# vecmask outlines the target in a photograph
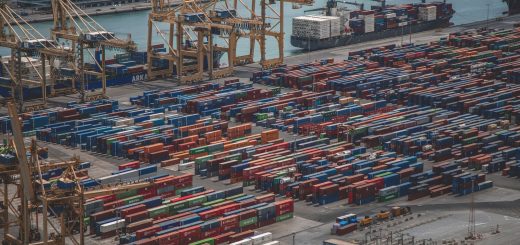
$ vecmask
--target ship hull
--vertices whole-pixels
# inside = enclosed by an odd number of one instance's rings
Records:
[[[332,48],[351,45],[360,43],[389,38],[409,35],[410,32],[413,33],[421,32],[438,28],[447,27],[450,25],[449,18],[439,19],[434,21],[424,22],[408,26],[401,27],[393,29],[389,29],[378,32],[366,33],[364,34],[344,35],[336,37],[324,39],[310,39],[303,37],[291,36],[291,45],[295,47],[300,48],[306,51],[312,51]]]

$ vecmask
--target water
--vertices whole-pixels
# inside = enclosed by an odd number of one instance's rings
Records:
[[[108,30],[118,33],[130,33],[134,41],[137,43],[140,50],[145,50],[147,41],[147,21],[149,11],[141,11],[137,12],[123,13],[99,16],[92,17]],[[507,5],[501,0],[449,0],[457,12],[451,20],[456,25],[485,20],[488,15],[490,19],[502,16],[507,9]],[[285,40],[285,55],[289,55],[300,52],[298,49],[290,45],[291,25],[293,17],[304,15],[303,11],[307,9],[312,9],[325,6],[326,0],[316,0],[315,6],[305,6],[299,9],[292,9],[292,4],[286,3],[285,7],[285,20],[284,27],[286,35]],[[50,22],[31,24],[40,31],[43,35],[48,36],[52,23]],[[276,46],[269,45],[274,40],[268,40],[268,51],[268,57],[273,57],[277,52]],[[422,2],[419,0],[388,0],[386,4],[398,4],[414,2]],[[242,45],[240,41],[237,50],[238,54],[244,54],[248,49],[246,45]],[[154,41],[161,42],[160,36],[154,30]],[[5,49],[0,49],[0,55],[10,55],[9,51]],[[239,14],[245,15],[246,11],[243,7],[238,10]],[[357,2],[363,2],[367,5],[374,2],[366,0],[362,0]],[[167,25],[159,25],[160,30],[167,30]],[[320,12],[313,12],[312,14],[317,14]],[[344,6],[354,8],[354,6]],[[369,6],[364,8],[368,10]],[[256,53],[258,56],[258,47]]]

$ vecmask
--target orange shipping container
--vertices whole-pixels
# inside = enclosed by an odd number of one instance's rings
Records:
[[[165,146],[161,143],[159,143],[150,145],[144,147],[144,152],[147,153],[151,153],[163,150],[163,146]]]

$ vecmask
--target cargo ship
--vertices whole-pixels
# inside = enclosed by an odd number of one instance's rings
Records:
[[[324,11],[326,15],[308,15],[293,18],[291,41],[292,46],[300,48],[307,51],[311,51],[349,45],[376,40],[407,35],[414,33],[450,26],[450,20],[453,16],[455,12],[451,3],[441,2],[395,5],[387,6],[384,1],[377,1],[382,2],[381,6],[373,6],[371,10],[364,10],[364,4],[353,2],[339,2],[335,0],[329,0],[325,8],[310,10],[304,12]],[[361,9],[352,11],[347,8],[338,8],[338,4],[349,4],[358,6]]]

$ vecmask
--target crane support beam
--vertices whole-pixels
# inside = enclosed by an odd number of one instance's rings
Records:
[[[23,186],[23,191],[25,195],[29,201],[34,201],[34,191],[32,187],[32,182],[31,173],[26,153],[26,149],[23,140],[23,135],[21,129],[21,123],[17,111],[16,106],[12,103],[8,103],[9,116],[10,116],[12,128],[14,146],[18,160],[19,164],[20,175],[22,180]]]
[[[130,191],[131,190],[149,187],[153,185],[153,183],[151,182],[143,182],[141,183],[131,184],[119,186],[110,187],[106,187],[101,189],[86,191],[83,194],[83,198],[86,199],[105,195],[118,194]]]

